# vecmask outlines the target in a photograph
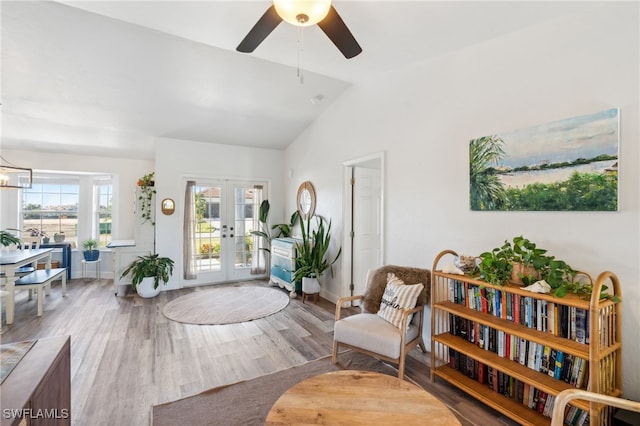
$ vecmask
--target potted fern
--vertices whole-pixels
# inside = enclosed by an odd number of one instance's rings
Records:
[[[161,257],[157,254],[151,254],[143,256],[138,256],[123,272],[121,277],[131,274],[132,283],[132,287],[142,298],[149,298],[157,296],[161,290],[158,289],[160,281],[166,284],[173,272],[174,265],[174,261],[167,257]]]

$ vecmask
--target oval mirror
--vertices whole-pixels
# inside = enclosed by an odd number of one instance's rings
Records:
[[[315,211],[316,203],[316,196],[315,191],[313,185],[308,181],[304,181],[300,186],[298,190],[297,197],[297,209],[302,219],[306,219],[314,215]]]

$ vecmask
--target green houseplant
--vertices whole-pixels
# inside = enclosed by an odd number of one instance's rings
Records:
[[[564,261],[547,254],[547,250],[539,247],[533,242],[522,236],[513,237],[512,242],[506,240],[503,245],[481,254],[478,269],[481,278],[492,284],[502,285],[510,281],[519,284],[529,285],[538,280],[545,280],[553,290],[556,296],[563,297],[569,290],[576,293],[583,292],[574,281],[576,271]]]
[[[5,230],[1,230],[0,233],[0,242],[2,246],[6,247],[10,245],[16,245],[20,244],[20,239],[16,236],[9,232]]]
[[[173,273],[174,261],[167,257],[161,257],[157,254],[150,254],[143,256],[138,256],[123,272],[121,276],[122,278],[130,274],[132,281],[132,288],[136,290],[141,297],[155,297],[159,292],[158,286],[161,280],[166,284]]]
[[[89,262],[98,260],[100,253],[101,252],[97,249],[98,245],[98,241],[92,238],[90,238],[82,242],[83,254],[85,261]]]
[[[156,173],[151,172],[144,175],[142,178],[138,179],[137,184],[140,188],[141,192],[138,198],[140,205],[141,218],[143,219],[143,223],[150,221],[155,227],[155,222],[152,213],[153,198],[156,193],[154,177]]]
[[[289,224],[276,224],[269,228],[268,223],[268,217],[270,209],[270,203],[265,198],[260,205],[258,218],[260,225],[260,229],[256,231],[251,231],[251,234],[263,238],[266,244],[266,245],[260,249],[270,253],[271,242],[274,238],[283,237],[290,237],[294,228],[300,221],[300,216],[297,210],[291,215],[290,222]]]
[[[318,279],[328,268],[333,273],[333,265],[338,259],[341,254],[342,248],[339,249],[332,261],[328,254],[331,238],[331,220],[325,228],[325,219],[320,216],[316,216],[316,228],[312,230],[311,223],[311,217],[308,217],[306,221],[301,221],[301,241],[296,241],[296,269],[294,273],[294,281],[303,280],[303,292],[311,294],[319,292],[319,286]],[[308,284],[313,287],[309,291],[305,291],[305,278],[313,279]]]

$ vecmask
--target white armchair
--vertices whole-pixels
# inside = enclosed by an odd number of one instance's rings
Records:
[[[365,294],[340,298],[337,303],[334,330],[334,339],[332,359],[333,363],[337,362],[338,351],[340,347],[348,348],[388,361],[398,364],[399,374],[399,379],[403,379],[404,375],[406,354],[418,344],[424,353],[426,350],[422,336],[424,313],[424,306],[429,302],[431,270],[389,265],[368,272]],[[402,322],[399,328],[377,315],[386,286],[388,273],[393,273],[408,285],[421,283],[424,287],[418,296],[416,307],[412,309],[406,309],[402,311]],[[342,317],[342,307],[344,303],[360,300],[361,313]]]

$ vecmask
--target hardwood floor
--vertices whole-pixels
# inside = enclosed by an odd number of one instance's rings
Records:
[[[17,293],[15,324],[7,326],[3,317],[2,343],[71,334],[72,424],[77,425],[146,425],[150,423],[150,406],[197,393],[210,388],[256,377],[322,357],[331,353],[335,305],[322,299],[316,304],[295,299],[280,313],[246,323],[214,326],[201,326],[177,323],[164,317],[162,307],[169,301],[185,294],[208,289],[204,287],[164,292],[154,299],[142,299],[132,294],[122,297],[115,297],[111,280],[76,279],[67,282],[67,298],[61,297],[60,283],[55,283],[50,296],[45,299],[43,317],[36,317],[36,300],[27,301],[27,292]],[[464,425],[515,424],[441,380],[430,383],[428,365],[428,356],[415,349],[407,363],[407,376],[438,397],[452,409]],[[269,285],[260,281],[224,285]]]

